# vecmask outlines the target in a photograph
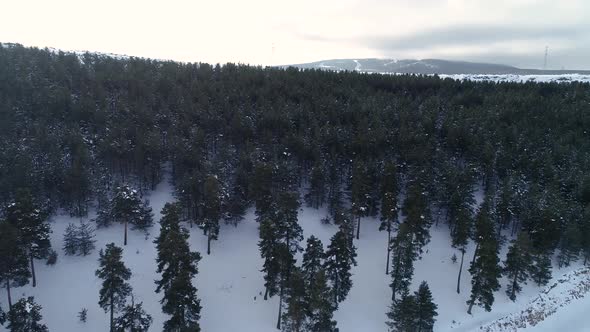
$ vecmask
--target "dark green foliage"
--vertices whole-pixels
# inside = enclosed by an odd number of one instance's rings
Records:
[[[386,274],[389,274],[389,261],[392,243],[391,233],[396,229],[399,211],[398,202],[399,189],[397,167],[395,164],[390,162],[385,165],[384,174],[383,173],[381,193],[382,194],[381,203],[381,223],[378,230],[382,231],[385,230],[388,234],[387,247]]]
[[[416,321],[417,313],[417,309],[416,297],[405,291],[401,296],[401,298],[397,301],[393,301],[393,303],[390,307],[390,311],[387,313],[388,321],[386,322],[391,332],[412,332],[417,330]]]
[[[7,292],[9,308],[12,306],[11,291],[11,287],[20,287],[28,283],[31,274],[28,268],[28,259],[26,251],[22,246],[18,230],[13,226],[6,222],[0,222],[0,279]]]
[[[63,248],[67,256],[68,255],[81,255],[85,256],[90,254],[94,250],[96,241],[94,240],[95,234],[94,228],[88,223],[83,223],[78,226],[70,223],[66,229],[64,236],[64,243]]]
[[[539,286],[543,286],[547,284],[551,279],[552,275],[552,271],[551,256],[546,254],[535,253],[537,254],[533,254],[533,259],[531,269],[531,279]]]
[[[86,308],[83,308],[78,314],[78,318],[80,322],[85,323],[87,320],[87,312],[88,312]]]
[[[25,299],[24,298],[15,303],[12,308],[8,313],[8,321],[7,328],[12,332],[49,332],[48,328],[43,324],[41,322],[42,318],[41,311],[42,307],[34,302],[34,297],[29,297]]]
[[[221,195],[219,182],[216,176],[210,175],[205,179],[204,186],[204,197],[203,220],[202,227],[207,236],[207,254],[210,254],[211,240],[217,240],[218,238],[220,226],[219,221],[221,217]]]
[[[152,322],[152,317],[144,311],[142,307],[142,303],[134,304],[133,302],[129,305],[125,306],[122,311],[121,315],[115,320],[115,332],[147,332]]]
[[[308,291],[307,301],[308,307],[308,317],[307,330],[311,332],[337,332],[338,330],[336,322],[333,318],[333,314],[337,308],[337,306],[333,301],[333,290],[329,287],[325,269],[320,269],[311,280],[314,283],[306,284],[306,288]]]
[[[326,196],[325,181],[325,177],[323,168],[321,164],[317,164],[312,167],[309,183],[308,193],[305,196],[305,201],[308,206],[316,209],[323,205],[325,201]]]
[[[413,293],[416,299],[416,319],[417,331],[426,332],[433,331],[433,327],[435,322],[435,318],[434,317],[438,315],[437,310],[438,306],[433,302],[432,294],[427,284],[424,280],[420,285],[417,292]]]
[[[295,267],[290,274],[289,280],[285,289],[285,297],[284,302],[286,306],[286,309],[282,316],[281,330],[287,332],[294,332],[303,331],[303,327],[306,325],[308,309],[308,303],[306,297],[306,287],[301,271]]]
[[[46,218],[39,208],[33,201],[33,197],[29,190],[19,190],[16,194],[15,201],[8,205],[5,212],[5,217],[6,221],[18,229],[20,244],[26,251],[29,257],[32,279],[32,286],[36,287],[36,277],[34,265],[34,259],[40,259],[47,258],[51,245],[49,237],[51,231],[49,226],[46,222]]]
[[[350,231],[341,227],[331,239],[326,251],[325,268],[327,277],[330,282],[333,289],[334,303],[336,305],[344,300],[352,287],[351,273],[350,271],[353,265],[356,266],[356,249],[352,242],[352,235]]]
[[[408,226],[405,222],[400,225],[398,232],[392,242],[391,259],[392,264],[390,272],[391,272],[391,281],[390,285],[392,292],[392,300],[395,300],[397,295],[402,295],[409,292],[409,287],[413,276],[414,268],[413,264],[418,255],[413,242],[413,237]]]
[[[524,283],[525,284],[530,276],[530,272],[532,265],[531,244],[527,234],[522,232],[521,232],[516,239],[511,242],[504,265],[503,271],[509,282],[507,286],[506,293],[513,302],[516,298],[516,294],[520,292],[522,288],[520,284]]]
[[[200,301],[197,297],[197,289],[192,285],[192,280],[198,272],[198,263],[202,256],[197,252],[191,252],[188,242],[189,235],[187,230],[180,227],[180,208],[177,204],[166,203],[161,213],[162,217],[160,221],[161,228],[160,233],[155,242],[158,254],[157,259],[157,273],[161,273],[161,279],[156,281],[156,293],[164,292],[161,302],[163,312],[171,316],[164,324],[164,331],[170,332],[177,331],[200,331],[199,323],[201,306]]]
[[[494,300],[494,292],[500,289],[499,279],[502,273],[498,256],[499,246],[493,223],[486,215],[485,210],[486,206],[484,205],[478,216],[476,224],[476,240],[478,247],[475,260],[471,264],[469,270],[472,276],[472,286],[470,299],[466,302],[469,306],[467,313],[471,314],[473,305],[481,306],[487,311],[491,311]]]
[[[99,292],[99,305],[105,312],[110,311],[110,325],[111,331],[114,331],[114,313],[124,308],[128,296],[131,294],[132,288],[127,282],[131,276],[131,271],[123,264],[122,257],[123,250],[115,245],[114,243],[106,244],[106,250],[101,250],[99,254],[99,268],[95,273],[97,277],[103,280],[101,288]]]

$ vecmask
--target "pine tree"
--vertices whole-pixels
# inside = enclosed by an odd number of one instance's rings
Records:
[[[413,276],[414,268],[413,263],[417,257],[417,253],[413,241],[413,237],[406,223],[400,224],[400,226],[397,234],[392,243],[392,257],[391,276],[392,280],[390,284],[392,291],[392,300],[395,301],[397,294],[402,295],[409,292],[409,287]]]
[[[122,311],[122,314],[116,319],[115,324],[115,332],[147,332],[152,322],[152,317],[143,310],[142,303],[135,304],[133,302],[129,305],[125,306]]]
[[[127,185],[123,185],[116,188],[114,196],[110,204],[110,211],[104,213],[104,218],[111,218],[115,221],[120,222],[124,224],[124,245],[127,245],[128,224],[131,223],[135,229],[139,229],[146,232],[153,224],[152,212],[148,202],[142,202],[139,197],[138,191]],[[111,222],[101,221],[101,223],[106,224]]]
[[[463,265],[466,249],[469,239],[471,232],[471,227],[472,222],[469,210],[465,209],[460,209],[457,213],[455,221],[455,228],[451,235],[452,235],[452,246],[460,250],[461,254],[460,266],[458,275],[456,292],[459,294],[460,292],[460,284]]]
[[[32,280],[32,286],[36,288],[36,277],[34,263],[34,259],[42,259],[46,258],[51,248],[51,244],[49,238],[51,231],[49,225],[46,223],[45,218],[33,202],[33,198],[31,194],[28,190],[19,190],[16,194],[15,201],[6,208],[5,217],[7,221],[19,230],[20,238],[22,245],[26,250],[29,257]]]
[[[422,253],[423,249],[430,241],[430,236],[429,229],[432,224],[431,214],[429,209],[424,185],[417,181],[413,181],[409,186],[406,195],[402,208],[402,213],[405,217],[404,223],[407,227],[407,231],[412,235],[414,249],[419,256]]]
[[[539,286],[543,286],[547,284],[551,279],[552,275],[552,271],[551,256],[548,254],[537,253],[533,255],[533,263],[530,269],[531,279]]]
[[[89,223],[83,223],[78,226],[73,225],[75,224],[70,223],[66,229],[63,240],[64,242],[63,248],[67,256],[68,255],[74,255],[76,254],[85,256],[90,254],[94,250],[96,241],[94,239],[95,236],[94,229]]]
[[[202,228],[207,235],[207,254],[211,254],[211,240],[217,240],[218,238],[220,228],[219,221],[221,217],[221,197],[219,181],[216,176],[209,175],[205,180],[204,185],[204,211]]]
[[[273,169],[269,164],[263,163],[259,163],[254,168],[253,177],[252,175],[250,192],[255,203],[255,212],[258,222],[261,222],[262,218],[268,213],[272,211],[273,195],[272,187],[273,185]]]
[[[158,254],[157,259],[157,273],[161,273],[161,279],[156,281],[156,293],[164,292],[161,302],[163,312],[171,316],[164,324],[164,331],[168,332],[179,331],[200,331],[199,323],[201,306],[200,301],[197,297],[197,290],[192,284],[192,279],[198,272],[198,263],[201,258],[199,252],[191,252],[188,242],[189,235],[187,230],[180,227],[179,222],[180,208],[175,204],[166,203],[161,213],[162,217],[160,221],[161,226],[160,233],[155,242]]]
[[[390,332],[410,332],[417,331],[417,323],[416,319],[417,315],[417,304],[416,297],[405,291],[402,295],[399,301],[393,300],[390,310],[387,314],[388,320],[386,323]]]
[[[28,266],[28,259],[26,251],[22,246],[18,231],[15,227],[4,221],[0,223],[0,280],[6,288],[8,300],[9,309],[12,308],[11,287],[21,287],[28,283],[31,275]]]
[[[78,250],[77,228],[73,223],[69,223],[67,227],[64,234],[63,241],[63,251],[64,249],[66,255],[75,255]]]
[[[297,267],[292,269],[288,283],[288,285],[285,290],[285,298],[284,302],[286,307],[285,311],[282,315],[282,331],[289,332],[296,332],[303,331],[304,326],[307,324],[307,313],[308,305],[306,297],[306,286],[301,272]]]
[[[259,232],[259,240],[258,245],[262,259],[264,260],[263,267],[261,271],[264,272],[265,288],[264,300],[267,300],[269,295],[274,296],[278,291],[278,279],[280,268],[280,262],[278,261],[276,252],[279,245],[279,240],[277,234],[277,228],[275,223],[267,216],[260,221]]]
[[[99,254],[99,261],[100,265],[99,269],[95,272],[96,276],[103,280],[102,286],[100,290],[99,303],[100,307],[104,309],[105,312],[110,311],[110,331],[114,332],[114,313],[125,307],[127,297],[131,294],[132,288],[126,281],[130,279],[131,275],[131,271],[125,266],[122,260],[122,256],[123,250],[115,245],[114,243],[106,244],[106,251],[101,250]]]
[[[308,192],[305,196],[305,201],[308,206],[317,209],[323,205],[325,201],[326,194],[325,187],[325,181],[322,164],[318,162],[312,167],[311,173]]]
[[[581,232],[578,226],[575,221],[570,221],[566,227],[562,235],[559,246],[559,253],[557,257],[559,267],[568,267],[572,262],[577,260],[581,251],[582,247],[582,241]]]
[[[305,251],[303,255],[302,266],[301,265],[303,277],[308,288],[315,283],[314,279],[317,273],[323,269],[324,261],[324,256],[325,256],[322,242],[317,238],[312,235],[307,239],[307,245]]]
[[[423,332],[429,332],[433,331],[433,327],[435,322],[435,318],[438,314],[436,310],[437,310],[438,306],[433,302],[432,294],[427,284],[424,280],[420,285],[417,292],[413,293],[416,300],[416,331]]]
[[[88,223],[83,223],[78,226],[77,233],[77,241],[79,254],[86,256],[90,254],[95,248],[95,244],[96,240],[94,240],[95,236],[95,231],[93,227]]]
[[[308,322],[305,330],[311,332],[337,332],[338,330],[336,321],[333,318],[333,314],[337,308],[337,306],[332,299],[334,298],[333,290],[329,287],[325,269],[319,269],[311,279],[313,280],[313,284],[306,284],[306,289],[308,289],[307,301],[308,307]]]
[[[41,311],[42,307],[34,302],[34,297],[29,297],[26,299],[22,299],[17,302],[8,313],[8,321],[7,328],[12,332],[49,332],[48,328],[43,324],[41,322],[42,318]]]
[[[473,305],[483,306],[486,311],[490,311],[494,301],[494,292],[500,289],[499,279],[502,272],[499,262],[498,254],[499,246],[496,236],[496,232],[492,222],[489,218],[483,217],[478,219],[476,230],[478,247],[477,255],[475,261],[471,263],[469,270],[472,276],[472,283],[471,296],[467,303],[469,306],[467,313],[471,314]]]
[[[510,283],[507,286],[506,293],[512,301],[515,301],[517,293],[520,293],[521,289],[521,283],[527,284],[525,283],[530,276],[530,272],[532,265],[531,244],[527,234],[525,232],[521,232],[516,239],[512,241],[511,245],[508,251],[503,270]]]
[[[381,190],[382,195],[381,202],[381,223],[378,231],[387,231],[388,235],[387,245],[386,274],[389,274],[390,257],[392,241],[391,234],[395,229],[398,219],[399,208],[398,207],[398,200],[399,188],[397,176],[397,166],[391,162],[385,165],[383,178],[383,182]]]
[[[351,211],[353,216],[357,219],[356,238],[359,239],[360,233],[361,217],[368,216],[371,203],[369,174],[367,172],[366,166],[362,160],[358,159],[354,162],[351,183],[351,191],[350,195],[351,199]]]
[[[352,265],[356,266],[356,249],[352,242],[352,236],[350,231],[341,227],[332,238],[326,252],[325,267],[327,277],[330,282],[333,289],[334,303],[336,305],[344,300],[352,287],[351,271]]]

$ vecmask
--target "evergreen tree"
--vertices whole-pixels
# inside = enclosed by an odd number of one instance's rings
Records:
[[[358,159],[354,162],[351,183],[351,191],[350,195],[351,201],[351,211],[353,216],[357,219],[356,238],[359,239],[360,233],[361,217],[368,216],[369,214],[371,204],[370,185],[370,181],[366,166],[362,160]]]
[[[272,211],[273,193],[272,189],[273,187],[273,169],[270,164],[260,163],[254,167],[253,177],[252,175],[250,192],[255,204],[255,212],[258,222],[261,222],[262,218],[268,213]]]
[[[47,258],[51,245],[49,238],[51,230],[39,208],[35,206],[31,193],[27,190],[19,190],[16,194],[15,201],[6,207],[5,215],[6,221],[11,224],[19,230],[19,238],[23,247],[25,248],[29,257],[32,280],[32,286],[36,288],[36,277],[34,263],[34,259],[42,259]]]
[[[543,286],[547,284],[551,279],[552,275],[552,271],[551,256],[548,254],[534,253],[532,257],[533,257],[532,265],[530,269],[531,279],[539,286]]]
[[[303,255],[302,266],[302,273],[307,287],[311,287],[315,283],[314,279],[317,273],[323,269],[324,261],[324,255],[325,257],[322,241],[312,235],[307,239],[307,245],[305,251]]]
[[[471,263],[469,270],[472,276],[472,286],[470,299],[466,302],[469,306],[467,313],[471,314],[472,308],[475,304],[483,306],[486,311],[490,311],[494,301],[494,292],[500,289],[499,279],[501,275],[502,270],[499,264],[499,260],[498,256],[499,246],[498,242],[492,221],[487,217],[478,218],[476,230],[478,247],[477,255],[475,261]]]
[[[423,332],[432,332],[435,321],[434,317],[438,315],[437,310],[438,306],[433,302],[432,294],[427,284],[424,280],[420,285],[417,292],[413,293],[416,300],[416,331]]]
[[[63,251],[64,249],[66,255],[75,255],[78,249],[77,228],[73,223],[69,223],[67,227],[64,234],[63,243]]]
[[[424,185],[418,181],[413,181],[409,185],[402,208],[402,213],[405,217],[404,223],[407,227],[407,231],[412,235],[414,250],[418,255],[422,254],[423,248],[425,246],[429,243],[430,239],[429,229],[432,224],[431,215],[429,208]]]
[[[460,284],[463,265],[466,249],[471,233],[472,223],[471,216],[469,210],[465,209],[460,209],[457,213],[455,221],[455,227],[454,232],[451,233],[452,237],[452,246],[459,249],[461,253],[460,267],[458,275],[456,292],[459,294],[460,292]]]
[[[41,322],[42,318],[41,311],[42,307],[34,302],[34,297],[29,297],[26,299],[22,299],[17,302],[8,313],[8,321],[7,328],[12,332],[49,332],[48,328],[43,324]]]
[[[105,312],[110,311],[110,331],[114,332],[114,312],[124,308],[127,297],[131,294],[132,288],[127,282],[131,276],[131,271],[123,264],[122,257],[123,250],[115,245],[114,242],[106,245],[106,251],[101,250],[99,254],[99,259],[100,267],[95,273],[97,277],[103,280],[102,286],[100,290],[99,303],[100,307],[104,309]]]
[[[390,284],[392,291],[392,300],[396,301],[396,295],[402,295],[409,292],[409,287],[413,276],[414,268],[413,264],[417,256],[413,241],[413,237],[406,223],[400,224],[400,226],[397,234],[392,243],[392,259],[391,276],[392,280]]]
[[[153,224],[152,214],[148,202],[142,202],[139,197],[138,191],[127,185],[123,185],[116,188],[114,196],[110,204],[110,208],[111,210],[105,213],[105,218],[111,218],[115,221],[120,222],[124,224],[124,245],[127,245],[128,224],[131,223],[135,229],[139,229],[145,231]],[[108,225],[109,224],[110,222],[101,222]]]
[[[317,209],[323,205],[326,197],[325,184],[325,179],[322,165],[318,162],[312,167],[311,174],[309,182],[309,188],[307,193],[305,196],[305,201],[308,206]]]
[[[307,313],[308,305],[306,297],[306,286],[301,272],[298,268],[294,268],[291,272],[288,284],[285,290],[284,302],[286,306],[286,310],[282,315],[282,326],[281,324],[282,331],[289,332],[294,332],[303,331],[304,326],[307,324]]]
[[[381,223],[379,229],[381,231],[386,230],[388,235],[387,245],[386,274],[389,274],[390,257],[392,241],[391,234],[395,229],[396,224],[398,220],[398,201],[397,197],[399,193],[399,189],[397,177],[397,166],[393,163],[388,163],[385,167],[382,181],[381,218]]]
[[[313,284],[306,284],[306,289],[308,289],[307,303],[308,305],[308,322],[305,330],[312,332],[337,332],[336,322],[333,318],[333,314],[337,308],[337,306],[332,299],[334,298],[333,291],[329,286],[325,270],[321,268],[311,280],[313,280]]]
[[[161,279],[156,281],[156,293],[164,292],[161,302],[163,312],[171,316],[164,324],[164,331],[168,332],[179,331],[200,331],[199,323],[201,306],[200,301],[197,297],[197,290],[192,284],[192,280],[198,272],[198,263],[202,256],[197,252],[191,252],[188,242],[189,235],[187,230],[180,227],[179,222],[180,208],[174,204],[166,203],[161,213],[162,217],[160,221],[161,226],[159,235],[155,241],[158,254],[157,259],[157,273],[161,273]]]
[[[152,317],[143,310],[142,303],[135,304],[133,302],[129,305],[128,305],[123,308],[121,316],[117,317],[115,324],[115,332],[147,332],[152,322]]]
[[[530,272],[532,265],[531,244],[527,234],[521,231],[516,239],[512,241],[511,245],[508,251],[506,259],[504,263],[504,273],[510,282],[507,286],[506,293],[512,301],[515,301],[517,293],[520,293],[521,289],[521,283],[525,283],[530,276]]]
[[[402,295],[399,301],[394,300],[387,315],[388,319],[386,323],[389,328],[389,331],[394,332],[410,332],[417,331],[417,323],[416,319],[418,310],[415,296],[409,294],[406,290]]]
[[[576,261],[578,258],[582,248],[582,241],[581,232],[578,225],[577,226],[576,221],[570,221],[566,227],[564,232],[561,238],[559,246],[559,253],[557,257],[559,267],[568,266],[574,261]]]
[[[8,300],[9,309],[12,308],[11,287],[21,287],[28,283],[31,275],[28,266],[28,259],[26,251],[21,245],[21,241],[19,238],[19,231],[13,226],[6,222],[0,222],[0,279],[6,289]]]
[[[211,251],[211,240],[217,240],[218,238],[220,226],[218,221],[221,217],[221,195],[219,182],[216,176],[210,175],[205,179],[204,186],[204,218],[202,227],[207,236],[207,254],[209,255]]]
[[[76,254],[85,256],[90,254],[94,250],[96,241],[94,239],[95,236],[94,229],[89,223],[83,223],[78,226],[73,225],[75,224],[70,223],[66,229],[64,236],[64,243],[63,248],[67,256],[68,255],[74,255]]]
[[[352,242],[352,236],[350,231],[341,227],[331,239],[326,251],[325,268],[327,277],[330,282],[333,289],[334,303],[336,305],[344,300],[352,287],[351,270],[352,265],[356,266],[356,249]]]

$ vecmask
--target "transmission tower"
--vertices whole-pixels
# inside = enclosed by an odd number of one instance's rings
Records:
[[[547,68],[548,51],[548,46],[546,46],[545,49],[544,60],[543,69],[546,70]]]

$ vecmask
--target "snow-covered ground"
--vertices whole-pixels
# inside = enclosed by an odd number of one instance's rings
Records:
[[[527,82],[557,82],[562,83],[581,82],[590,83],[590,75],[586,74],[571,74],[549,75],[530,75],[508,74],[497,75],[477,74],[462,74],[446,75],[440,74],[440,78],[450,78],[458,80],[481,81],[506,82],[526,83]]]
[[[236,331],[247,332],[274,332],[278,310],[278,297],[263,301],[261,294],[264,290],[261,269],[262,263],[257,246],[258,232],[253,212],[249,211],[244,221],[237,226],[222,225],[219,241],[213,242],[211,256],[204,254],[199,266],[199,273],[194,281],[203,307],[200,320],[203,331],[214,332]],[[52,219],[52,244],[60,253],[56,266],[47,266],[39,261],[37,265],[38,286],[34,289],[29,285],[13,290],[13,301],[25,296],[35,296],[35,300],[42,305],[44,321],[51,331],[64,332],[103,332],[108,330],[108,315],[97,304],[100,281],[93,275],[98,266],[98,250],[112,241],[121,247],[123,240],[122,226],[118,225],[97,231],[97,249],[89,257],[65,256],[61,249],[64,230],[70,222],[77,223],[81,220],[62,215]],[[466,313],[470,286],[470,276],[467,270],[474,248],[470,247],[466,255],[460,295],[455,292],[458,266],[450,261],[455,250],[451,249],[447,226],[441,224],[431,229],[432,238],[421,260],[416,262],[413,291],[423,279],[428,282],[439,307],[435,331],[476,331],[481,326],[520,310],[542,290],[534,285],[527,285],[515,303],[511,302],[502,290],[496,293],[496,303],[490,313],[475,307],[472,317]],[[367,218],[362,221],[360,241],[354,240],[358,250],[358,266],[353,268],[354,282],[352,290],[335,315],[341,332],[371,331],[386,331],[385,314],[390,304],[389,276],[385,275],[386,245],[387,234],[378,231],[378,219]],[[157,224],[148,236],[135,231],[130,231],[129,244],[124,249],[124,258],[133,275],[130,281],[137,301],[143,301],[145,309],[154,319],[151,331],[160,331],[166,318],[162,313],[159,301],[162,295],[154,293],[156,274],[154,238],[158,232]],[[320,219],[325,216],[325,211],[303,208],[298,216],[306,238],[313,234],[321,239],[325,247],[336,230],[335,226],[321,224]],[[559,310],[568,314],[561,320],[557,313],[543,325],[563,324],[568,326],[580,318],[590,307],[590,297],[577,301],[575,311]],[[159,212],[166,202],[172,201],[172,188],[165,179],[149,197],[157,221],[160,217]],[[199,229],[193,228],[189,242],[193,249],[205,254],[206,238]],[[87,323],[78,322],[77,313],[83,308],[89,309]],[[6,306],[6,292],[1,290],[0,301]],[[560,276],[564,271],[554,271]]]

